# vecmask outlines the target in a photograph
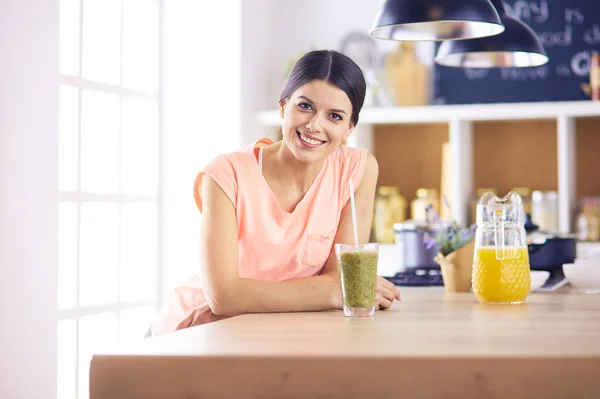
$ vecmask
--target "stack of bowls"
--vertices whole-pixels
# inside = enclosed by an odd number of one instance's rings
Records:
[[[600,257],[594,257],[583,259],[577,258],[574,263],[566,264],[563,265],[563,271],[567,280],[575,291],[586,293],[600,293]]]
[[[549,278],[550,274],[548,271],[538,271],[532,270],[531,273],[531,286],[530,290],[531,292],[535,291],[539,289],[544,285],[548,278]]]

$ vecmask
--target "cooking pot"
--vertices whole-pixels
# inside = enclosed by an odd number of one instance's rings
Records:
[[[425,240],[433,238],[440,228],[439,223],[430,223],[423,221],[410,220],[400,223],[394,223],[393,228],[395,233],[396,243],[400,248],[401,258],[401,263],[405,271],[412,271],[416,269],[435,269],[439,270],[440,266],[433,260],[438,252],[438,246],[434,245],[428,248]]]
[[[564,235],[549,233],[538,231],[538,227],[531,222],[530,215],[526,215],[525,229],[528,233],[527,238],[530,267],[533,270],[542,270],[551,271],[562,268],[562,264],[573,263],[576,257],[577,249],[577,240],[575,235]]]
[[[533,270],[545,270],[550,271],[561,268],[563,264],[573,263],[576,257],[577,243],[575,236],[565,235],[563,236],[538,233],[528,236],[528,244],[530,268]]]

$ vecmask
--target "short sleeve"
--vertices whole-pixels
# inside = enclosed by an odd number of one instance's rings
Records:
[[[237,184],[237,177],[232,159],[225,155],[219,155],[197,174],[194,184],[194,199],[200,213],[202,213],[202,200],[201,196],[202,192],[202,180],[205,174],[211,177],[223,191],[235,207],[236,203],[238,185]]]

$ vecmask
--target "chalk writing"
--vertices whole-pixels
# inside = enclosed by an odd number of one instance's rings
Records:
[[[568,24],[581,24],[585,21],[584,16],[582,12],[579,8],[572,8],[566,7],[565,10],[565,22]]]
[[[571,70],[576,76],[583,77],[588,75],[590,69],[591,55],[589,51],[582,51],[577,53],[572,57],[571,62]]]
[[[542,23],[546,21],[550,18],[550,14],[547,0],[517,0],[512,7],[508,4],[505,3],[505,7],[508,15],[515,18],[525,21],[529,21],[532,20],[538,23]]]
[[[489,72],[490,71],[486,69],[466,68],[464,69],[465,75],[466,77],[471,80],[478,79],[483,79],[488,76]]]
[[[573,30],[572,26],[568,25],[563,30],[556,32],[544,32],[537,34],[544,47],[553,47],[557,46],[564,47],[568,47],[572,45],[573,39]]]
[[[533,68],[503,68],[501,71],[501,76],[503,80],[521,81],[528,80],[543,80],[549,78],[549,69],[546,65],[541,67]]]
[[[560,77],[567,77],[571,76],[571,70],[569,66],[563,64],[556,66],[556,75]]]
[[[508,14],[526,24],[535,32],[549,59],[548,63],[539,67],[472,69],[435,67],[436,81],[433,97],[442,98],[448,104],[550,101],[569,101],[589,99],[581,89],[581,83],[590,83],[591,51],[600,51],[600,0],[503,0]],[[514,55],[515,59],[527,59],[527,54]]]
[[[447,100],[443,97],[436,97],[438,98],[434,98],[431,102],[431,105],[443,105],[447,103]]]
[[[600,43],[600,24],[594,24],[593,27],[585,31],[583,35],[583,39],[587,44],[591,45],[595,44]]]

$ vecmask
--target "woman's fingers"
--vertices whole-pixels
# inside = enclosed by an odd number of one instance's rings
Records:
[[[380,293],[378,292],[376,295],[376,299],[378,304],[378,308],[379,310],[388,309],[391,307],[392,302],[386,298]]]
[[[388,287],[384,286],[385,285],[381,285],[377,287],[377,292],[379,293],[385,298],[390,301],[394,300],[396,295],[394,291]]]
[[[391,297],[387,296],[385,296],[392,300],[394,299],[399,300],[401,299],[400,293],[395,285],[386,279],[380,276],[378,276],[378,280],[377,284],[378,290],[381,286],[383,292],[388,289],[390,293],[391,291]]]
[[[394,284],[386,279],[380,276],[378,276],[378,283],[393,291],[395,293],[395,297],[399,298],[399,292]]]

